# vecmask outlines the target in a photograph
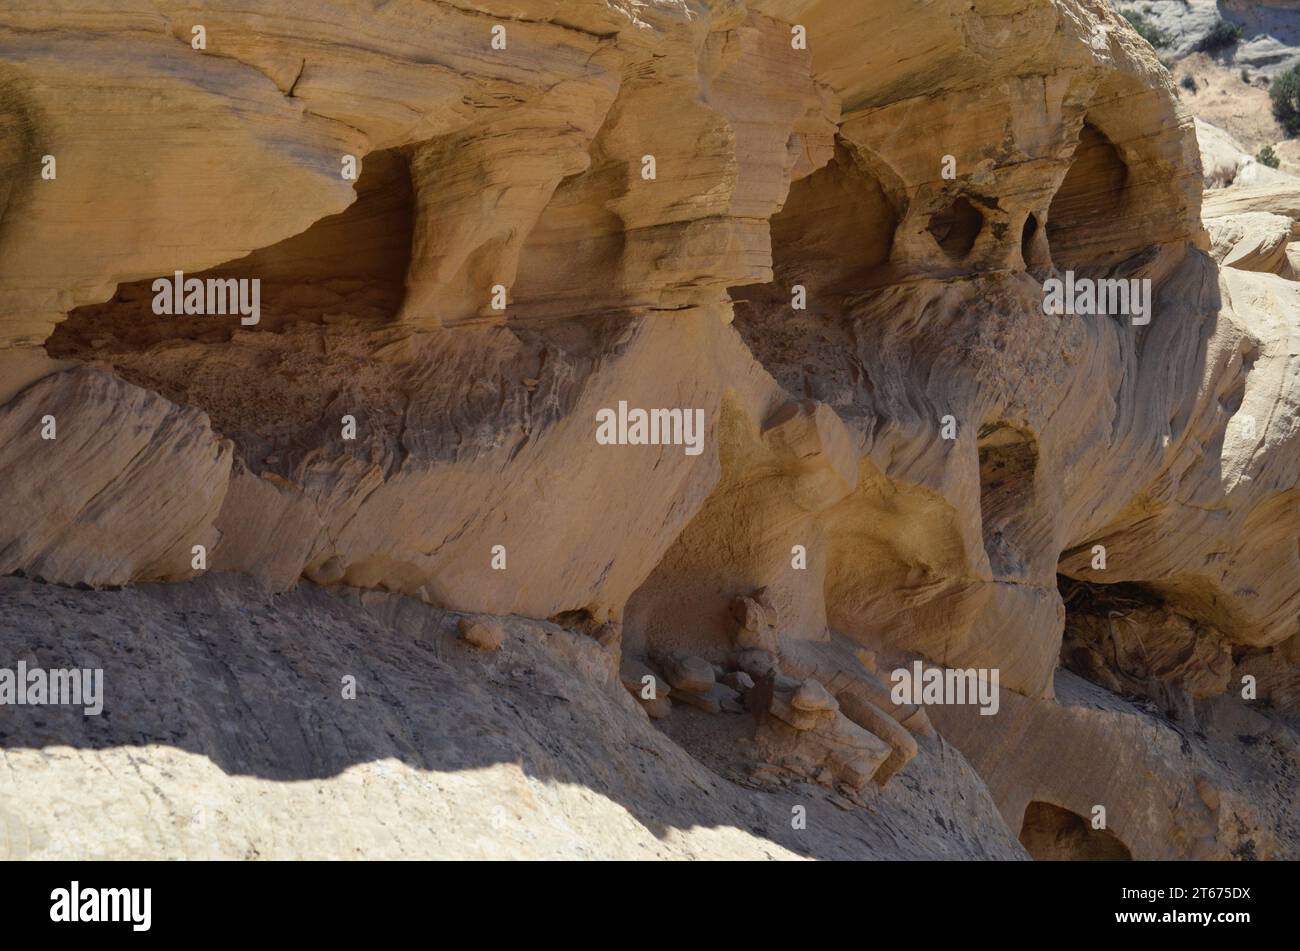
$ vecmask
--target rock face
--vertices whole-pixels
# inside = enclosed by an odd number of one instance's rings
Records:
[[[64,584],[119,585],[135,580],[190,577],[196,572],[194,545],[210,548],[219,536],[212,526],[225,496],[232,455],[231,442],[214,434],[204,413],[174,404],[156,394],[130,385],[103,370],[73,369],[41,379],[0,409],[0,436],[5,446],[0,474],[7,491],[0,522],[0,573],[22,571],[46,581]]]
[[[457,702],[488,711],[503,736],[520,729],[508,690],[546,668],[527,709],[574,699],[593,720],[539,713],[567,777],[628,805],[725,789],[723,812],[673,815],[671,826],[747,828],[746,803],[830,802],[860,825],[871,807],[901,847],[861,855],[1223,857],[1300,856],[1294,781],[1260,792],[1214,765],[1233,732],[1270,738],[1251,775],[1282,772],[1297,748],[1300,575],[1300,291],[1294,279],[1300,205],[1288,178],[1246,172],[1240,153],[1198,131],[1152,49],[1101,0],[532,0],[374,4],[320,0],[290,14],[129,0],[105,11],[38,0],[0,15],[0,567],[16,604],[55,602],[86,628],[105,666],[128,664],[114,611],[136,611],[164,666],[244,604],[292,645],[299,607],[330,631],[369,616],[402,681],[374,699],[378,724],[456,655]],[[320,711],[258,748],[266,700],[231,751],[192,741],[225,715],[193,709],[152,768],[213,785],[231,824],[209,840],[131,816],[94,854],[291,855],[255,798],[306,769],[327,801],[350,802],[348,765],[370,771],[383,755],[342,766],[316,743],[333,715]],[[114,751],[62,721],[1,732],[9,784],[38,818],[10,823],[10,855],[71,849],[39,828],[43,793],[78,772],[109,768]],[[502,821],[485,849],[437,832],[375,848],[385,854],[626,854],[609,839],[518,834]],[[407,734],[391,793],[453,773],[458,796],[484,795],[420,744],[443,729],[433,721]],[[1101,314],[1047,306],[1048,287],[1098,283],[1123,303]],[[964,797],[957,843],[922,828],[928,789]],[[683,766],[681,788],[628,778],[639,743]],[[673,855],[750,855],[748,838],[719,832],[657,849]],[[30,649],[3,612],[0,662],[58,654],[57,638]],[[74,746],[66,774],[28,774],[39,748]],[[155,685],[124,672],[113,728]],[[342,831],[296,853],[330,856],[366,849]],[[772,835],[791,854],[829,855],[824,828],[806,840]],[[1107,772],[1116,760],[1160,780],[1138,792]],[[572,805],[550,798],[518,823],[546,827]],[[265,658],[247,696],[271,692],[284,671]],[[1172,739],[1187,722],[1211,727],[1190,755]],[[193,682],[243,664],[241,640]],[[1109,839],[1077,824],[1109,802]],[[943,681],[933,695],[904,676],[914,663]],[[276,809],[301,810],[305,799],[279,790]],[[1217,804],[1188,819],[1188,796]],[[248,761],[261,785],[233,781]]]

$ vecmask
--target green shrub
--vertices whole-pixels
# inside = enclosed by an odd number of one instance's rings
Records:
[[[1153,24],[1143,14],[1136,12],[1121,13],[1138,34],[1152,46],[1156,48],[1164,48],[1170,44],[1169,36]]]
[[[1300,64],[1274,78],[1269,89],[1274,116],[1289,136],[1300,135]]]
[[[1259,152],[1256,157],[1257,161],[1261,164],[1273,169],[1277,169],[1280,164],[1280,160],[1275,151],[1271,145],[1265,145]]]
[[[1242,28],[1219,18],[1209,33],[1199,41],[1194,48],[1194,50],[1211,54],[1236,44],[1242,38]]]
[[[1195,94],[1198,90],[1197,84],[1194,78],[1191,74],[1184,74],[1179,83],[1183,88]]]

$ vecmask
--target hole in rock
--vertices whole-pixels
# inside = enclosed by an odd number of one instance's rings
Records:
[[[898,219],[879,181],[861,168],[848,151],[840,145],[829,163],[810,175],[792,183],[784,207],[770,221],[774,281],[767,285],[732,288],[732,300],[764,307],[779,307],[786,318],[792,310],[792,288],[799,284],[807,289],[807,311],[834,310],[844,295],[859,291],[871,283],[871,275],[889,260]]]
[[[1023,227],[1021,240],[1022,262],[1027,267],[1031,266],[1034,260],[1033,248],[1034,240],[1038,233],[1039,227],[1036,215],[1030,214],[1027,218]]]
[[[1061,667],[1120,696],[1148,701],[1170,720],[1195,721],[1192,705],[1195,699],[1218,695],[1226,689],[1233,666],[1230,650],[1216,630],[1182,613],[1159,592],[1146,584],[1130,582],[1103,584],[1057,574],[1057,584],[1066,612],[1060,656]]]
[[[1235,415],[1241,407],[1246,393],[1247,383],[1259,356],[1259,346],[1244,340],[1240,354],[1241,368],[1229,389],[1219,397],[1219,403],[1223,410],[1230,416]]]
[[[1104,133],[1090,123],[1085,123],[1069,168],[1049,207],[1047,233],[1054,259],[1062,269],[1079,268],[1094,262],[1099,253],[1104,252],[1112,234],[1124,212],[1129,170],[1118,149]]]
[[[186,279],[217,280],[260,279],[260,320],[255,326],[241,326],[239,314],[162,316],[153,313],[153,278],[119,286],[112,300],[75,309],[45,343],[50,356],[109,367],[130,384],[156,392],[173,403],[205,410],[215,431],[233,440],[244,463],[254,472],[270,470],[287,477],[299,460],[324,444],[337,445],[344,413],[357,419],[360,438],[343,447],[386,467],[401,458],[403,384],[398,360],[375,359],[375,351],[385,342],[371,331],[390,327],[404,296],[413,222],[413,194],[407,161],[396,149],[367,154],[356,186],[357,200],[341,213],[318,220],[303,232],[205,272],[185,272]]]
[[[768,284],[734,287],[729,290],[735,306],[734,326],[756,357],[790,393],[826,401],[853,384],[860,374],[848,321],[841,321],[847,297],[886,283],[898,216],[880,181],[863,168],[843,145],[838,145],[831,162],[807,177],[793,182],[783,209],[770,220],[774,280]],[[806,310],[794,309],[794,287],[804,287]]]
[[[1037,461],[1037,447],[1034,438],[1029,432],[1005,423],[984,424],[979,431],[977,445],[979,462],[981,510],[984,546],[995,578],[1016,573],[1024,567],[1019,548],[1021,524],[1034,499],[1033,484]]]
[[[1118,837],[1108,830],[1093,829],[1090,822],[1074,812],[1043,801],[1033,801],[1027,806],[1019,838],[1021,843],[1034,859],[1042,861],[1076,860],[1107,861],[1132,861],[1131,851]]]
[[[984,223],[984,216],[965,196],[960,196],[947,209],[931,216],[927,229],[941,249],[951,258],[958,261],[964,259],[972,250]]]
[[[808,287],[810,295],[819,292],[843,293],[858,290],[868,274],[889,259],[898,219],[879,181],[861,169],[846,148],[839,147],[830,162],[812,174],[793,183],[781,211],[770,220],[775,284],[784,289],[798,283]]]
[[[380,324],[394,316],[401,304],[410,255],[413,215],[413,194],[406,160],[394,149],[366,155],[356,186],[357,198],[345,211],[319,220],[304,232],[206,271],[185,273],[185,279],[216,280],[260,279],[260,320],[255,326],[242,327],[239,315],[158,316],[153,311],[155,277],[173,278],[172,272],[119,286],[111,301],[77,308],[58,326],[45,345],[51,356],[67,359],[110,359],[113,352],[138,351],[169,341],[224,342],[239,329],[262,333],[273,332],[299,322],[354,322],[362,326]]]

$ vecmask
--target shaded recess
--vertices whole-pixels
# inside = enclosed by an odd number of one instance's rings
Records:
[[[1115,144],[1093,124],[1085,122],[1068,171],[1050,205],[1046,230],[1054,261],[1062,269],[1080,268],[1095,262],[1098,246],[1105,245],[1125,213],[1128,200],[1129,169]]]
[[[1038,455],[1036,441],[1029,432],[1005,423],[987,423],[979,429],[977,446],[979,461],[981,514],[984,545],[994,577],[1017,573],[1024,565],[1020,535],[1024,518],[1033,503],[1034,495],[1033,487]]]
[[[819,293],[842,294],[856,292],[868,281],[873,270],[889,261],[898,218],[879,181],[860,168],[849,152],[840,145],[829,163],[809,176],[793,183],[781,211],[771,219],[771,237],[775,283],[782,291],[799,282],[808,288],[810,299]]]
[[[730,288],[735,314],[734,325],[753,354],[791,395],[836,403],[848,398],[860,381],[861,374],[850,323],[843,318],[848,297],[889,282],[889,262],[900,217],[882,185],[841,143],[829,163],[809,176],[793,182],[782,210],[769,221],[774,276],[771,283]],[[804,287],[806,310],[793,309],[794,287]]]
[[[1021,843],[1035,860],[1132,861],[1132,854],[1128,847],[1110,831],[1093,829],[1090,823],[1078,814],[1047,802],[1033,801],[1027,806],[1019,838]]]
[[[720,664],[731,651],[734,626],[729,611],[731,599],[757,588],[754,578],[768,576],[777,557],[788,566],[789,545],[782,545],[779,552],[766,543],[772,525],[795,518],[776,485],[779,474],[770,467],[764,473],[758,464],[762,455],[755,432],[743,413],[724,399],[716,431],[721,469],[720,479],[705,502],[626,603],[623,615],[623,657],[684,650]]]
[[[1227,688],[1234,660],[1229,646],[1216,630],[1179,612],[1152,586],[1133,582],[1101,583],[1058,575],[1058,588],[1066,611],[1060,666],[1118,695],[1150,701],[1170,720],[1195,720],[1193,701],[1221,694]]]
[[[959,196],[947,209],[931,216],[927,229],[941,249],[954,261],[963,260],[972,250],[984,224],[983,214],[964,196]]]
[[[4,232],[5,217],[11,206],[16,212],[21,204],[20,200],[36,183],[35,174],[20,174],[20,168],[39,169],[41,157],[37,145],[37,124],[33,116],[29,97],[17,78],[0,69],[0,235]]]
[[[1045,230],[1041,227],[1038,216],[1032,213],[1027,216],[1022,228],[1021,239],[1021,253],[1023,266],[1027,269],[1050,265],[1050,250],[1048,246]]]
[[[774,281],[764,285],[731,288],[739,322],[766,312],[783,320],[798,312],[792,309],[793,287],[805,287],[807,313],[836,313],[846,297],[879,282],[879,274],[890,258],[898,217],[880,182],[862,168],[844,146],[838,146],[830,162],[806,178],[793,182],[782,210],[769,221]]]
[[[209,270],[185,274],[185,279],[260,279],[260,321],[254,328],[241,327],[239,315],[158,316],[153,313],[153,281],[158,277],[173,278],[172,272],[121,285],[110,301],[74,309],[45,344],[51,356],[69,359],[96,358],[116,350],[142,350],[173,339],[222,343],[238,330],[275,331],[297,322],[355,322],[362,326],[382,324],[394,316],[401,304],[410,254],[413,216],[413,195],[407,163],[396,149],[366,155],[356,187],[357,200],[342,213],[321,219],[300,234]]]
[[[270,470],[289,478],[297,461],[337,439],[344,413],[360,421],[358,440],[344,443],[343,450],[386,468],[396,464],[405,388],[396,363],[400,350],[389,359],[375,359],[375,351],[386,343],[404,295],[413,223],[413,193],[407,161],[397,149],[367,154],[355,187],[358,199],[342,212],[319,220],[299,234],[203,272],[185,272],[185,279],[260,280],[260,321],[243,327],[239,315],[154,315],[152,281],[171,272],[119,286],[111,301],[74,309],[45,343],[50,356],[108,367],[132,385],[156,392],[177,405],[197,407],[207,413],[216,432],[235,441],[239,461],[255,472]]]

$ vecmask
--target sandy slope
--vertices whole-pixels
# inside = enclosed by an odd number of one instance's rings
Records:
[[[455,638],[455,617],[404,598],[377,593],[332,595],[309,585],[290,595],[265,596],[253,584],[230,577],[115,591],[84,592],[7,577],[0,582],[0,656],[46,666],[103,666],[107,695],[102,716],[86,717],[73,708],[0,706],[0,858],[177,857],[204,858],[787,858],[1024,857],[980,781],[957,751],[935,739],[884,792],[869,789],[865,809],[818,787],[797,784],[761,791],[723,779],[654,728],[629,695],[610,678],[606,651],[589,638],[544,623],[510,620],[507,644],[499,653],[477,652]],[[726,735],[746,717],[714,718],[680,709],[673,718]],[[357,699],[341,699],[341,677],[357,677]],[[792,808],[807,810],[807,829],[792,829]]]

